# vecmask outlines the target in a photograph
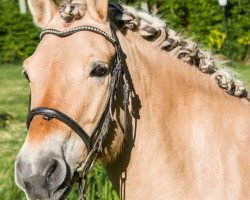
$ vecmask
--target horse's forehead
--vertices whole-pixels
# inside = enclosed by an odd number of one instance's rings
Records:
[[[54,65],[55,68],[55,63],[60,64],[60,68],[64,65],[68,65],[69,63],[73,64],[77,62],[82,63],[86,62],[90,57],[94,59],[95,58],[102,61],[107,62],[111,59],[114,52],[113,46],[109,47],[109,44],[104,37],[91,32],[79,32],[71,35],[67,37],[63,38],[53,35],[46,35],[40,43],[37,48],[34,54],[30,58],[25,61],[25,65],[32,66],[36,66],[38,67],[37,63],[43,65]]]
[[[65,22],[66,21],[62,19],[59,13],[57,13],[53,18],[49,24],[47,25],[46,29],[56,29],[62,31],[80,26],[87,25],[96,27],[104,30],[109,32],[109,30],[107,24],[108,23],[102,23],[98,22],[93,19],[87,14],[82,18],[80,20],[76,20],[71,23]]]
[[[68,71],[67,69],[73,70],[77,67],[88,66],[90,59],[103,61],[107,63],[111,60],[114,54],[114,49],[112,45],[102,36],[92,32],[84,32],[78,32],[71,35],[67,37],[61,38],[57,36],[50,34],[46,35],[40,42],[34,54],[24,62],[25,68],[34,68],[29,71],[31,71],[40,73],[44,73],[45,68],[50,69],[55,69],[63,74],[62,70],[67,73]],[[63,20],[61,18],[59,14],[57,14],[50,23],[45,29],[55,29],[61,31],[69,30],[76,27],[85,25],[97,27],[105,31],[109,34],[110,30],[107,24],[101,24],[95,21],[90,18],[86,18],[81,20],[77,20],[72,23],[67,23]]]
[[[51,47],[56,45],[56,51],[60,51],[65,52],[65,51],[64,47],[68,47],[73,46],[73,49],[68,49],[67,53],[71,54],[70,53],[74,52],[74,55],[80,47],[80,49],[84,49],[84,51],[89,51],[88,47],[93,47],[91,48],[99,47],[95,49],[98,50],[102,51],[102,49],[106,48],[105,52],[106,50],[107,52],[107,45],[102,44],[107,43],[106,39],[98,34],[91,32],[78,32],[64,38],[60,38],[56,36],[48,35],[46,35],[46,40],[50,40],[48,41],[44,41],[45,45],[38,45],[43,47],[46,48],[49,46]],[[53,19],[48,25],[45,29],[54,29],[60,31],[64,31],[75,28],[81,26],[90,26],[98,28],[104,31],[110,35],[111,35],[111,31],[107,23],[100,23],[94,20],[90,17],[86,16],[80,20],[75,20],[74,22],[70,23],[66,23],[61,17],[59,13],[57,13]]]

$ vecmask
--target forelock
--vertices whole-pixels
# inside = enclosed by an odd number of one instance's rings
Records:
[[[85,15],[87,7],[86,2],[85,0],[65,0],[60,4],[59,8],[59,12],[61,16],[61,18],[67,22],[67,23],[72,22],[75,20],[77,20],[81,19]]]

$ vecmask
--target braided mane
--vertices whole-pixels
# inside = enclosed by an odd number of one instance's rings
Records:
[[[110,20],[116,24],[121,30],[128,29],[141,35],[145,39],[169,54],[199,69],[203,73],[209,75],[211,80],[216,82],[224,91],[233,96],[250,100],[250,93],[247,92],[245,84],[234,76],[235,75],[224,67],[222,67],[223,63],[214,57],[210,52],[200,49],[197,43],[183,37],[167,26],[165,22],[157,17],[144,12],[138,11],[132,7],[116,3],[109,3],[109,14]],[[78,9],[80,12],[68,13],[66,7],[72,5],[72,0],[64,0],[61,6],[60,12],[62,17],[66,21],[71,21],[71,19],[77,19],[81,15],[80,11],[85,9]],[[75,9],[70,9],[76,11],[77,11],[78,4]]]
[[[250,95],[247,91],[244,83],[236,78],[234,74],[224,68],[221,67],[222,63],[214,58],[210,52],[202,50],[195,42],[185,38],[178,34],[167,26],[165,22],[161,20],[157,17],[144,12],[138,11],[131,7],[122,4],[110,3],[109,10],[111,21],[115,22],[121,29],[128,29],[138,33],[146,40],[150,42],[155,46],[157,46],[164,51],[177,58],[184,62],[196,67],[203,73],[210,75],[211,80],[215,81],[218,85],[218,86],[224,90],[229,94],[241,98],[245,98],[250,100]]]

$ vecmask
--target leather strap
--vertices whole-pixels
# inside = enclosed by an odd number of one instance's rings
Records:
[[[43,116],[43,119],[49,121],[54,118],[62,122],[67,125],[75,132],[79,135],[85,144],[88,152],[89,154],[91,147],[90,138],[86,132],[79,126],[77,122],[76,122],[71,118],[65,114],[55,109],[42,107],[38,107],[33,109],[28,113],[27,118],[27,129],[29,129],[31,123],[34,116],[39,115]]]

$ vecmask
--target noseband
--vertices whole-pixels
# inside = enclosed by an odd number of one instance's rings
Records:
[[[111,73],[111,81],[109,89],[109,96],[100,118],[98,122],[90,135],[86,133],[82,127],[75,121],[71,118],[65,114],[54,108],[41,107],[37,107],[29,111],[27,118],[27,129],[29,129],[31,123],[33,118],[38,115],[42,116],[44,120],[50,121],[52,119],[56,119],[67,125],[69,127],[76,133],[78,134],[86,146],[87,152],[87,156],[85,160],[82,164],[77,170],[79,174],[80,178],[80,193],[79,200],[85,200],[86,198],[87,175],[88,175],[94,164],[98,154],[102,149],[102,145],[105,138],[107,134],[110,123],[112,120],[112,107],[113,101],[116,95],[119,81],[121,76],[123,76],[124,84],[123,88],[124,96],[124,102],[125,117],[126,115],[127,107],[129,103],[129,91],[130,93],[128,82],[125,74],[123,70],[122,57],[122,51],[119,42],[113,29],[111,27],[112,36],[98,28],[90,26],[80,26],[64,31],[60,31],[53,29],[44,29],[40,36],[41,40],[45,35],[51,34],[60,37],[66,37],[71,35],[77,32],[83,31],[87,31],[92,32],[98,34],[102,36],[106,39],[113,45],[115,49],[116,55]],[[124,122],[124,130],[126,126],[126,119]]]

